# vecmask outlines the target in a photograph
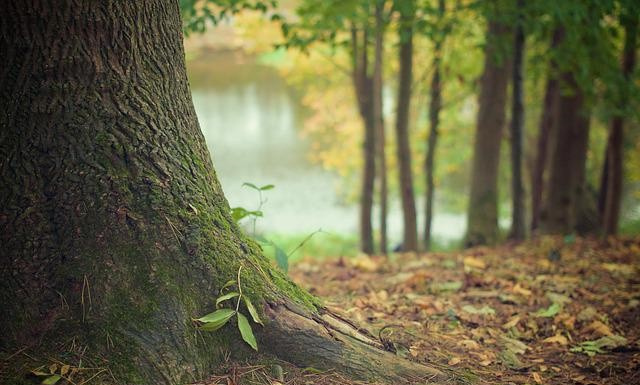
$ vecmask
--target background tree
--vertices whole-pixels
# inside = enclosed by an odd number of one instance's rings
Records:
[[[179,9],[176,2],[156,0],[141,4],[134,2],[111,4],[96,2],[79,9],[72,3],[47,3],[9,2],[0,16],[0,47],[7,65],[0,76],[0,103],[6,108],[0,118],[0,197],[0,239],[1,243],[0,298],[4,308],[0,321],[4,334],[0,346],[3,351],[26,351],[34,359],[53,357],[106,368],[100,383],[126,383],[181,384],[202,380],[230,351],[235,359],[251,353],[232,324],[214,333],[200,333],[191,319],[215,308],[215,295],[225,282],[232,278],[256,307],[266,326],[257,329],[258,345],[269,353],[303,366],[338,369],[359,378],[379,378],[391,382],[435,372],[381,350],[381,344],[334,316],[272,266],[256,244],[243,235],[232,219],[196,118],[186,76]],[[8,368],[25,369],[18,362]],[[13,354],[15,361],[26,356]]]
[[[605,234],[609,235],[617,233],[619,219],[623,180],[623,151],[625,118],[624,113],[630,102],[630,89],[633,83],[631,76],[635,68],[636,54],[636,45],[638,30],[638,20],[640,9],[635,2],[630,2],[622,11],[620,18],[620,23],[623,27],[625,36],[622,57],[622,73],[624,81],[620,88],[619,106],[622,113],[618,113],[613,117],[609,131],[604,164],[600,195],[604,206],[601,212],[603,229]]]
[[[512,202],[512,222],[509,237],[516,240],[522,240],[525,236],[525,207],[522,171],[524,119],[524,81],[523,77],[524,65],[525,35],[524,28],[524,10],[525,5],[523,0],[516,0],[514,40],[513,45],[512,92],[511,124],[510,126],[511,138]]]
[[[434,45],[432,66],[433,70],[430,87],[429,118],[429,124],[430,128],[427,143],[427,148],[424,165],[426,190],[425,193],[425,212],[424,245],[425,251],[429,251],[431,246],[431,233],[433,217],[433,203],[435,187],[434,178],[435,155],[438,136],[439,117],[442,106],[442,83],[441,68],[442,47],[446,34],[446,30],[443,24],[446,9],[444,0],[438,0],[437,15],[437,24],[439,28],[433,33],[433,41]]]
[[[480,79],[480,87],[478,99],[479,106],[474,144],[471,178],[470,195],[468,210],[468,225],[465,245],[469,246],[481,244],[493,243],[497,240],[498,230],[498,186],[497,182],[502,132],[505,121],[505,109],[506,105],[509,64],[505,50],[500,48],[504,41],[509,35],[509,29],[505,24],[495,19],[498,12],[497,3],[491,3],[487,12],[488,25],[486,34],[484,71]]]
[[[409,117],[411,98],[411,89],[413,65],[413,34],[415,18],[415,2],[411,0],[395,2],[395,6],[399,15],[399,72],[396,120],[396,137],[397,143],[396,152],[399,170],[399,186],[403,212],[403,237],[402,250],[407,251],[418,251],[417,224],[411,160],[411,150],[409,140]]]
[[[375,39],[374,58],[373,81],[373,106],[374,124],[377,137],[377,155],[378,163],[377,167],[379,178],[379,195],[380,215],[379,219],[380,249],[381,254],[386,254],[388,250],[387,227],[387,218],[388,188],[387,173],[385,125],[383,109],[383,60],[384,48],[383,43],[386,24],[384,11],[386,0],[375,0]]]
[[[546,172],[549,161],[549,150],[550,145],[549,140],[554,123],[556,103],[559,92],[559,88],[556,71],[556,66],[552,59],[548,64],[544,96],[542,103],[542,114],[540,118],[539,123],[535,158],[535,162],[531,178],[531,231],[534,232],[538,227],[540,215],[543,193],[548,177]],[[560,41],[561,30],[556,27],[551,40],[551,47],[550,51],[554,51],[557,47]]]

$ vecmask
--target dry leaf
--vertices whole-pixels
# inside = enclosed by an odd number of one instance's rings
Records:
[[[468,339],[464,339],[466,340],[459,341],[458,344],[458,345],[468,349],[478,349],[481,347],[480,346],[476,341]]]
[[[486,263],[482,260],[478,258],[469,256],[463,259],[463,263],[465,267],[481,269],[481,270],[486,268]]]
[[[513,292],[527,297],[532,295],[532,291],[524,288],[519,285],[521,284],[517,283],[511,290]]]
[[[448,365],[453,366],[461,362],[461,359],[458,357],[453,357],[448,361]]]
[[[608,325],[605,324],[600,321],[596,320],[595,320],[585,328],[585,331],[592,331],[600,335],[601,336],[609,336],[613,335],[613,333]]]
[[[550,337],[549,337],[543,340],[544,343],[557,343],[564,346],[568,345],[568,339],[564,336],[559,333],[554,336]]]
[[[542,379],[539,373],[535,372],[532,372],[532,374],[534,381],[538,384],[542,384]]]
[[[521,317],[518,315],[514,316],[512,316],[506,323],[502,325],[502,328],[507,329],[509,329],[516,326],[520,321]]]

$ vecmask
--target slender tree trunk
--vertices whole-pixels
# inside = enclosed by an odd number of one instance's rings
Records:
[[[426,184],[425,207],[424,250],[429,251],[431,247],[433,211],[433,203],[435,186],[434,182],[435,160],[435,154],[438,136],[439,122],[439,116],[442,105],[442,96],[441,71],[440,66],[444,36],[440,35],[434,40],[434,48],[433,73],[430,90],[431,91],[429,109],[429,114],[430,130],[427,142],[427,152],[425,158],[425,170]],[[445,0],[438,0],[438,15],[441,20],[445,12]]]
[[[380,195],[379,199],[380,209],[380,252],[385,256],[388,251],[387,228],[387,213],[388,191],[386,153],[385,148],[386,140],[383,110],[383,46],[384,26],[383,13],[386,0],[377,0],[375,8],[376,29],[375,34],[375,46],[373,80],[373,110],[375,130],[377,137],[377,155],[378,163],[377,167],[379,178],[379,191]]]
[[[252,354],[232,323],[214,333],[199,332],[190,319],[214,309],[219,287],[242,272],[242,291],[256,306],[266,326],[253,325],[260,350],[299,365],[337,369],[356,377],[391,382],[435,372],[382,350],[379,341],[323,309],[314,298],[297,287],[263,257],[259,247],[243,235],[230,216],[230,210],[217,179],[193,107],[187,81],[178,4],[172,1],[151,0],[142,2],[97,2],[81,5],[68,1],[7,2],[0,16],[0,50],[6,63],[0,72],[0,204],[0,327],[4,333],[0,343],[4,362],[3,383],[26,384],[28,371],[56,360],[75,366],[102,368],[91,381],[103,384],[183,384],[201,380],[230,353],[234,359]]]
[[[415,3],[411,0],[401,11],[400,20],[401,25],[399,30],[400,36],[399,61],[400,65],[396,125],[397,147],[397,154],[399,170],[399,185],[403,211],[403,251],[418,251],[418,245],[416,212],[413,188],[413,180],[411,164],[411,152],[409,140],[409,116],[410,110],[413,57],[413,25],[415,10]]]
[[[545,188],[545,172],[549,157],[548,153],[549,143],[549,139],[553,125],[554,111],[556,100],[558,96],[558,82],[550,72],[546,83],[542,117],[541,117],[537,142],[537,151],[534,171],[532,177],[532,213],[531,230],[534,231],[538,228],[543,192]]]
[[[512,196],[512,223],[509,238],[517,240],[521,240],[525,238],[525,217],[524,192],[522,178],[522,155],[524,124],[524,104],[523,95],[524,91],[523,76],[523,61],[525,46],[525,36],[523,26],[523,15],[519,14],[517,24],[514,35],[514,44],[512,76],[513,82],[511,128]],[[521,13],[524,7],[524,0],[518,0],[517,4],[519,12]]]
[[[602,218],[603,230],[606,235],[612,235],[617,233],[619,219],[621,198],[622,193],[623,167],[624,117],[621,115],[617,115],[612,120],[607,143],[605,168],[606,172],[603,171],[603,183],[600,185],[604,186],[601,196],[604,196],[603,203]],[[622,67],[622,71],[625,78],[629,81],[635,66],[635,55],[638,25],[638,15],[630,12],[623,16],[621,22],[625,29],[625,41],[623,50]],[[621,99],[622,107],[628,105],[628,92],[623,92]]]
[[[360,243],[362,252],[373,255],[374,251],[372,218],[373,200],[375,183],[376,139],[373,97],[373,79],[368,73],[369,62],[368,57],[368,38],[366,28],[359,35],[355,25],[351,32],[354,86],[360,114],[363,121],[364,131],[363,151],[364,161],[360,202]]]
[[[567,234],[573,232],[578,221],[585,193],[585,171],[586,153],[588,141],[589,119],[585,111],[583,91],[577,85],[571,73],[563,73],[562,78],[563,84],[567,89],[559,95],[556,107],[556,118],[553,130],[553,145],[550,164],[550,174],[545,203],[541,213],[540,222],[540,229],[543,233],[560,234]]]
[[[556,78],[556,64],[552,61],[549,65],[543,105],[543,111],[540,119],[537,146],[536,159],[531,181],[532,189],[531,197],[532,201],[531,212],[531,232],[537,231],[539,224],[543,195],[548,177],[548,170],[550,162],[549,148],[553,145],[550,141],[554,124],[556,109],[556,105],[559,92],[558,80]],[[558,27],[554,32],[551,42],[551,50],[556,49],[561,40],[562,30]]]
[[[509,66],[507,60],[499,60],[497,39],[503,39],[508,32],[507,27],[494,21],[489,21],[487,33],[487,41],[485,51],[485,66],[480,82],[479,107],[474,145],[474,152],[472,164],[470,197],[468,213],[468,226],[465,245],[469,246],[495,243],[498,233],[498,190],[497,183],[502,132],[506,117],[505,113]]]

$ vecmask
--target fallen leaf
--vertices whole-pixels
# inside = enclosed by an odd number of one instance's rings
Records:
[[[557,314],[558,314],[561,309],[560,305],[556,303],[552,303],[549,307],[545,309],[541,309],[534,313],[533,314],[534,316],[539,317],[553,317]]]
[[[521,284],[517,283],[511,290],[511,291],[517,294],[523,295],[523,296],[527,297],[532,295],[532,291],[524,288],[519,285]]]
[[[494,309],[486,305],[481,308],[477,308],[471,305],[466,305],[462,307],[462,310],[466,312],[471,314],[490,315],[495,315],[496,313]]]
[[[453,357],[448,361],[448,365],[453,366],[461,362],[461,359],[458,357]]]
[[[520,321],[521,317],[518,315],[514,316],[512,316],[507,322],[502,325],[502,328],[507,329],[509,329],[516,326]]]
[[[546,338],[541,342],[546,343],[557,343],[563,346],[569,345],[568,344],[568,339],[564,336],[559,333],[554,336]]]
[[[470,256],[468,256],[463,259],[463,263],[465,267],[470,268],[476,268],[482,270],[486,268],[486,263],[482,260],[478,258]]]
[[[592,323],[585,327],[585,331],[592,331],[600,335],[601,336],[612,336],[613,334],[609,326],[608,326],[602,322],[597,320],[596,320],[592,322]]]
[[[535,372],[532,372],[532,374],[534,381],[538,384],[542,384],[542,379],[539,373]]]

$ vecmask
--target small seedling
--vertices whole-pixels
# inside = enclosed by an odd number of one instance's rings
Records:
[[[255,350],[258,350],[257,343],[250,324],[246,316],[240,312],[240,303],[244,302],[245,306],[254,322],[264,326],[263,322],[259,317],[257,310],[248,297],[242,294],[241,277],[241,271],[243,266],[241,265],[238,270],[237,276],[237,280],[229,280],[220,290],[221,295],[216,300],[216,306],[217,310],[204,316],[193,320],[200,324],[199,329],[207,331],[215,331],[221,328],[229,322],[235,315],[237,319],[237,325],[243,340]],[[219,308],[223,303],[236,298],[236,304],[235,309],[227,308]],[[223,295],[225,290],[230,289],[235,286],[238,291],[230,291]]]

